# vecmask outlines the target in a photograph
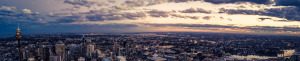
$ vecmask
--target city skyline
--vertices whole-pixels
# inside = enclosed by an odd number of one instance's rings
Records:
[[[299,1],[295,0],[291,0],[287,1],[283,0],[25,0],[1,0],[0,7],[0,27],[5,30],[0,30],[0,38],[13,37],[17,28],[17,23],[20,23],[20,27],[23,35],[44,34],[71,33],[112,33],[135,32],[199,32],[222,33],[254,34],[283,35],[288,35],[299,36],[299,26],[300,22],[299,11]]]

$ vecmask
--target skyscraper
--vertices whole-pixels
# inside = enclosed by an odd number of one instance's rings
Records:
[[[28,50],[24,50],[26,51],[22,51],[22,57],[21,55],[22,60],[28,60],[26,59],[30,58],[30,51]]]
[[[71,58],[72,56],[70,48],[66,48],[65,51],[66,55],[65,53],[65,61],[71,61]]]
[[[86,40],[84,36],[84,34],[82,38],[83,44],[81,46],[81,54],[80,55],[84,57],[86,57],[87,53],[87,51]]]
[[[75,61],[77,60],[77,58],[79,58],[80,53],[79,55],[80,51],[79,52],[80,48],[79,46],[78,48],[76,44],[71,44],[69,47],[70,51],[69,49],[70,53],[71,54],[67,57],[69,57],[71,61]],[[75,59],[76,59],[76,60],[75,60]]]
[[[15,37],[18,41],[19,53],[19,61],[21,61],[21,53],[20,40],[22,39],[22,35],[19,28],[19,24],[18,22],[18,27]]]
[[[50,51],[49,52],[49,47],[46,45],[40,45],[38,49],[38,54],[41,58],[41,60],[45,61],[49,61]]]
[[[65,44],[61,41],[60,41],[56,44],[55,45],[55,50],[57,51],[55,51],[57,55],[59,55],[60,56],[62,61],[64,61],[65,55]]]
[[[85,61],[85,58],[84,57],[80,57],[79,59],[78,57],[78,61]]]
[[[35,61],[35,59],[33,58],[28,58],[28,60],[26,61]]]
[[[91,44],[91,40],[89,39],[88,41],[87,39],[86,48],[87,46],[86,53],[87,51],[86,56],[91,57],[92,57],[92,53],[94,52],[94,46],[95,45]]]
[[[50,61],[62,61],[61,58],[61,56],[53,55],[51,56],[50,57]]]

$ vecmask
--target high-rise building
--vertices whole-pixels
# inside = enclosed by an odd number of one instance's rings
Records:
[[[41,58],[41,60],[45,61],[49,61],[50,51],[49,52],[49,47],[46,45],[40,45],[39,50],[39,55]]]
[[[29,57],[26,56],[26,52],[24,51],[22,51],[21,58],[21,60],[25,60]]]
[[[65,51],[66,55],[65,53],[66,58],[65,56],[65,61],[71,61],[72,54],[71,53],[70,48],[66,48]]]
[[[26,61],[35,61],[35,59],[33,58],[28,58],[28,60]]]
[[[92,54],[92,58],[94,59],[98,58],[98,53],[99,55],[98,51],[100,50],[94,50],[94,52]]]
[[[113,40],[114,44],[114,50],[113,48],[114,52],[113,51],[115,57],[117,54],[117,49],[118,51],[117,46],[118,46],[117,43],[118,45],[117,40],[116,42],[114,38]]]
[[[126,57],[122,56],[117,56],[117,61],[126,61]]]
[[[59,42],[55,44],[55,49],[56,55],[59,55],[60,56],[62,61],[66,61],[64,60],[65,58],[65,44],[61,41],[59,41]]]
[[[78,61],[85,61],[85,58],[84,57],[80,57],[79,59],[78,57]]]
[[[50,55],[55,55],[56,54],[55,51],[55,46],[49,46],[49,49]]]
[[[53,55],[51,56],[50,57],[50,61],[62,61],[61,58],[61,56]]]
[[[92,57],[92,53],[94,52],[94,46],[95,45],[91,44],[91,40],[87,40],[86,49],[87,47],[86,52],[86,56],[91,57]]]
[[[69,46],[70,52],[71,56],[70,54],[71,58],[70,57],[71,61],[76,61],[80,56],[80,52],[81,54],[80,50],[81,50],[79,46],[80,45],[72,44]]]
[[[102,61],[113,61],[109,58],[103,58]]]
[[[21,48],[20,45],[21,47],[20,42],[21,38],[22,40],[22,35],[19,28],[19,24],[18,22],[18,27],[15,37],[18,41],[18,45],[19,55],[19,60],[21,61],[21,54],[22,56],[21,52]]]
[[[28,60],[29,57],[30,59],[30,51],[28,50],[24,50],[26,51],[22,51],[21,58],[21,60]]]
[[[84,36],[84,34],[82,38],[83,43],[81,47],[81,54],[80,55],[84,57],[88,56],[87,55],[87,45],[86,47],[87,43],[86,45],[86,40]]]

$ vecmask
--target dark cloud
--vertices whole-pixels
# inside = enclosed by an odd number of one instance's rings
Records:
[[[188,18],[197,20],[201,18],[198,16],[186,16],[188,15],[185,16],[177,14],[170,14],[171,16],[179,18],[183,18],[187,19]]]
[[[121,15],[114,14],[116,15],[112,14],[106,15],[99,14],[95,14],[97,15],[88,15],[85,17],[91,21],[98,21],[111,20],[121,20],[126,18]]]
[[[116,9],[120,9],[118,10],[126,9],[122,6],[112,6]]]
[[[133,7],[144,6],[148,6],[160,4],[165,3],[175,2],[176,3],[184,2],[193,1],[201,1],[199,0],[129,0],[131,1],[126,1],[121,5],[125,5]],[[148,4],[146,3],[144,2],[148,2]]]
[[[124,19],[136,20],[141,18],[145,18],[146,17],[146,13],[144,12],[120,12],[121,9],[108,9],[102,8],[104,9],[96,10],[90,10],[89,12],[85,12],[71,13],[57,13],[55,14],[51,13],[47,16],[50,17],[54,18],[58,21],[54,21],[53,23],[59,23],[61,20],[62,22],[63,23],[80,22],[89,21],[101,21],[118,20],[126,20]]]
[[[230,3],[243,2],[250,2],[258,4],[272,4],[272,1],[270,0],[203,0],[206,2],[210,2],[216,4]]]
[[[147,5],[147,6],[159,4],[170,2],[169,0],[150,0],[148,4]]]
[[[74,5],[78,5],[82,6],[91,7],[93,5],[101,6],[105,5],[109,5],[103,2],[99,3],[95,1],[85,0],[65,0],[64,3],[66,3]]]
[[[190,9],[187,9],[179,12],[184,13],[207,13],[207,14],[211,13],[211,11],[205,10],[201,8],[195,8],[197,9],[193,8],[188,8]]]
[[[300,1],[298,0],[274,0],[276,3],[276,5],[281,6],[300,6]]]
[[[197,20],[201,18],[197,16],[192,16],[189,18]]]
[[[3,6],[0,8],[0,18],[2,21],[0,22],[6,23],[8,22],[13,23],[19,21],[34,22],[42,21],[44,18],[40,16],[38,12],[32,12],[28,9],[19,9],[15,7],[11,7]]]
[[[182,15],[176,14],[170,14],[171,16],[176,17],[183,18],[187,18],[187,17]]]
[[[83,17],[81,16],[65,16],[61,17],[55,21],[48,22],[51,23],[69,23],[78,21],[82,21],[80,19]]]
[[[76,8],[72,7],[74,8],[66,8],[60,9],[63,11],[77,11],[81,8],[75,7]]]
[[[111,3],[116,3],[116,0],[106,0]]]
[[[123,16],[128,19],[133,19],[134,20],[140,18],[145,18],[146,17],[146,13],[142,12],[138,12],[134,13],[128,13],[120,14]]]
[[[86,18],[92,21],[97,21],[112,20],[117,20],[130,19],[135,20],[141,18],[145,18],[146,16],[146,14],[142,12],[138,12],[134,13],[127,13],[113,14],[106,14],[108,15],[102,14],[88,15],[87,14]]]
[[[100,26],[104,26],[116,28],[125,28],[134,27],[138,27],[138,25],[134,24],[108,24],[104,25],[100,25]]]
[[[51,12],[46,16],[51,17],[59,17],[71,14],[69,13],[51,13]]]
[[[199,0],[173,0],[175,3],[183,2],[194,1],[201,1]],[[172,1],[172,0],[171,0],[171,1]]]
[[[2,6],[0,9],[0,13],[13,13],[18,9],[16,7],[12,7]]]
[[[181,23],[177,24],[151,24],[147,23],[143,25],[147,25],[157,27],[164,27],[168,26],[177,27],[188,27],[193,29],[197,29],[212,28],[227,28],[239,30],[240,29],[248,29],[254,31],[267,31],[271,32],[278,31],[289,31],[296,32],[300,31],[300,28],[298,26],[300,25],[293,25],[282,27],[265,26],[251,26],[241,27],[233,26],[234,24],[225,25],[221,25],[205,24],[179,24]]]
[[[150,14],[151,17],[168,17],[170,13],[170,12],[158,10],[152,10],[147,12],[149,14]]]
[[[126,2],[121,5],[123,5],[134,6],[132,7],[139,6],[144,6],[145,4],[143,0],[138,0],[136,1],[124,1]]]
[[[300,25],[293,25],[289,26],[280,27],[268,26],[252,26],[242,27],[245,29],[257,30],[270,31],[289,31],[296,32],[300,31],[300,28],[298,26]]]
[[[111,14],[100,14],[102,13],[96,14],[94,14],[90,15],[92,14],[86,15],[86,18],[92,21],[97,21],[112,20],[117,20],[130,19],[135,20],[141,18],[145,18],[146,17],[146,13],[142,12],[138,12],[134,13],[125,13]]]
[[[218,25],[204,24],[145,24],[143,25],[148,25],[158,27],[172,26],[177,27],[208,27],[221,28],[232,28],[232,26],[228,26]]]
[[[220,11],[222,12],[226,12],[228,14],[239,14],[254,15],[261,15],[270,16],[274,17],[285,18],[289,20],[291,20],[300,21],[299,17],[300,13],[298,13],[299,8],[295,7],[287,7],[285,8],[278,8],[264,9],[264,11],[258,10],[241,10],[231,9],[227,9],[221,8]]]
[[[92,21],[96,21],[111,20],[117,20],[130,19],[135,20],[141,18],[145,18],[146,17],[146,13],[142,12],[137,12],[133,13],[116,13],[118,14],[112,13],[103,14],[99,13],[100,14],[87,15],[86,18]]]
[[[260,19],[262,21],[263,21],[267,19],[272,19],[270,18],[257,18]]]
[[[202,17],[202,19],[206,20],[210,20],[211,16],[206,16]]]

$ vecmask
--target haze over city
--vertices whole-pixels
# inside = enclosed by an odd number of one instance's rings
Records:
[[[0,7],[0,26],[2,30],[0,30],[1,38],[13,36],[17,27],[17,23],[20,23],[20,28],[24,35],[44,34],[67,33],[111,33],[134,32],[204,32],[227,33],[259,34],[284,35],[299,35],[299,21],[300,19],[299,14],[299,0],[254,0],[1,0]]]
[[[300,0],[0,0],[0,61],[300,61],[300,30],[299,26],[300,22]]]

